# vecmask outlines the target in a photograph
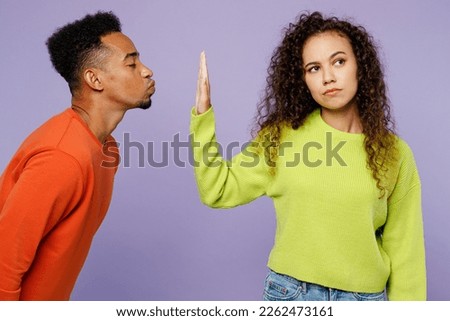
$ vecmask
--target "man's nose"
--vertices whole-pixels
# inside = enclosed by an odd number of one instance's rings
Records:
[[[151,78],[153,75],[153,71],[144,65],[143,64],[143,68],[141,73],[142,75],[142,77],[147,78]]]

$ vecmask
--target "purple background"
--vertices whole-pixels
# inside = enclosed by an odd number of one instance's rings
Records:
[[[161,160],[162,142],[170,142],[178,132],[182,141],[186,141],[189,133],[189,112],[194,101],[199,52],[204,48],[207,52],[213,100],[216,110],[218,139],[224,145],[248,140],[256,103],[264,86],[269,57],[280,39],[282,29],[303,10],[317,10],[342,16],[354,17],[355,21],[366,26],[380,44],[399,134],[409,143],[415,154],[423,185],[423,204],[430,300],[450,300],[450,197],[448,185],[450,178],[450,142],[447,127],[450,120],[449,101],[450,53],[450,1],[336,1],[252,0],[232,1],[214,0],[84,1],[52,0],[44,1],[0,0],[0,94],[1,102],[0,135],[0,170],[4,168],[22,140],[45,120],[69,106],[70,94],[64,81],[51,67],[44,41],[58,27],[97,10],[113,10],[121,19],[124,32],[132,38],[144,61],[154,72],[157,88],[150,111],[131,110],[113,134],[122,143],[126,132],[132,141],[153,142],[156,151],[155,160]],[[275,226],[274,208],[270,199],[262,198],[248,205],[228,210],[212,210],[200,204],[191,166],[175,166],[173,150],[169,154],[169,165],[163,168],[139,167],[137,148],[130,148],[131,167],[119,169],[109,214],[98,233],[72,296],[72,300],[260,300],[266,271],[266,261],[273,242]],[[187,162],[187,150],[183,147],[180,158]]]

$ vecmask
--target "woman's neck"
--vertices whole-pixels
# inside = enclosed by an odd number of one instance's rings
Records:
[[[321,116],[324,121],[329,125],[334,128],[341,131],[351,133],[363,133],[363,128],[357,107],[351,108],[330,109],[322,107],[321,110]]]

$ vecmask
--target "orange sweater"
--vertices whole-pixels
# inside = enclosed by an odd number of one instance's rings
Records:
[[[52,118],[31,134],[23,143],[16,153],[0,178],[0,300],[68,300],[77,278],[87,256],[93,237],[100,225],[109,207],[118,158],[113,159],[107,155],[117,155],[117,145],[110,135],[107,145],[103,146],[76,113],[70,108],[62,113]],[[103,152],[104,147],[109,150]]]

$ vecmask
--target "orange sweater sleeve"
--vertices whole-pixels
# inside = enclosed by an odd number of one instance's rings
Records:
[[[77,205],[83,194],[83,178],[81,169],[77,161],[66,153],[56,150],[47,150],[32,156],[21,169],[19,164],[14,168],[6,170],[14,171],[15,181],[11,183],[12,187],[0,214],[0,300],[18,300],[20,296],[22,278],[27,272],[31,264],[41,241],[51,229],[55,227]]]

